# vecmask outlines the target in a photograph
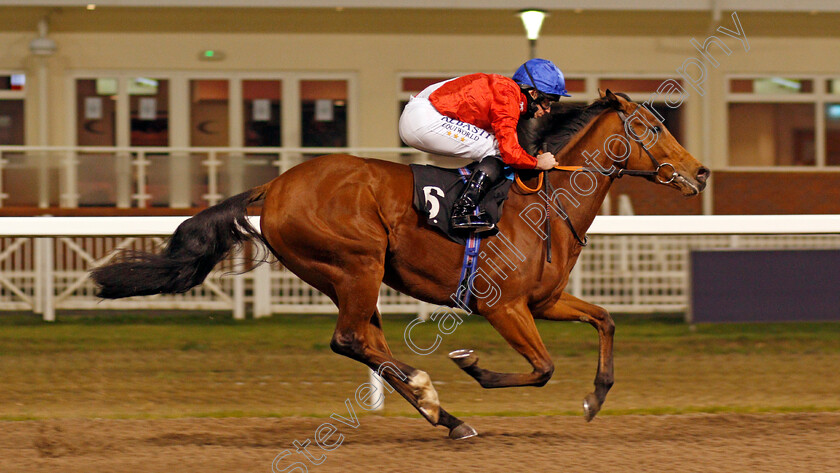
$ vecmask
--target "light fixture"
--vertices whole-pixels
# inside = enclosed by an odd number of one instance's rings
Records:
[[[545,11],[534,9],[526,9],[519,12],[518,15],[520,18],[526,31],[526,36],[530,43],[530,57],[533,58],[536,56],[536,42],[538,38],[542,24],[547,14]]]
[[[31,53],[37,56],[50,56],[56,51],[57,47],[55,42],[51,39],[47,37],[49,30],[49,24],[48,17],[43,17],[38,24],[39,36],[30,42],[29,47]]]
[[[200,51],[199,56],[199,60],[210,61],[220,61],[224,59],[226,55],[222,51],[211,49]]]
[[[826,114],[829,119],[833,121],[840,121],[840,104],[828,104],[826,108]]]
[[[88,3],[86,7],[87,10],[91,11],[96,9],[96,4],[94,3]]]
[[[538,39],[540,30],[546,14],[543,10],[528,9],[519,12],[520,17],[526,30],[526,35],[529,40],[534,40]]]
[[[797,91],[801,90],[802,86],[801,82],[797,80],[792,80],[778,77],[774,77],[769,79],[770,82],[775,84],[783,88]]]

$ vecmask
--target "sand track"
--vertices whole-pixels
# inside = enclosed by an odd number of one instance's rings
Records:
[[[309,472],[402,472],[415,471],[456,472],[476,471],[491,472],[577,472],[656,471],[709,472],[757,471],[768,472],[827,472],[840,470],[840,413],[800,413],[792,414],[707,414],[660,416],[603,416],[588,424],[578,417],[477,417],[466,420],[481,433],[478,438],[456,442],[447,439],[443,428],[434,429],[418,418],[361,417],[357,430],[332,421],[343,436],[343,444],[327,454],[321,465],[307,464]],[[0,472],[270,472],[274,458],[285,450],[295,451],[292,442],[312,439],[316,428],[330,419],[302,418],[230,418],[222,419],[122,420],[75,419],[0,423]],[[280,461],[278,471],[306,459],[295,453]],[[317,457],[325,453],[313,443],[308,449]]]

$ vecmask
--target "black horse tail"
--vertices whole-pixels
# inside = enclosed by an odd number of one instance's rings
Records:
[[[183,222],[176,230],[161,253],[128,252],[123,255],[122,261],[97,268],[92,271],[91,277],[98,287],[97,296],[112,299],[142,295],[182,293],[202,283],[214,266],[227,256],[233,248],[255,238],[265,244],[265,240],[259,231],[252,226],[247,218],[247,206],[264,198],[270,184],[266,184],[229,198],[214,206],[208,208]]]

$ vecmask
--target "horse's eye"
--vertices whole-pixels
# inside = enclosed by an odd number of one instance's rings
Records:
[[[654,134],[658,134],[661,133],[662,130],[660,126],[654,126],[651,130]]]

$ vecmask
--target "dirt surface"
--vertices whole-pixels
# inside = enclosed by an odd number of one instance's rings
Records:
[[[449,441],[443,428],[434,429],[417,418],[360,417],[357,429],[326,418],[247,418],[148,420],[92,420],[72,419],[0,423],[0,471],[5,472],[271,472],[273,459],[286,450],[294,451],[293,441],[313,440],[317,427],[329,421],[339,429],[328,441],[335,442],[341,434],[343,443],[328,453],[311,443],[308,449],[322,464],[307,464],[309,472],[405,472],[414,471],[459,472],[477,471],[488,472],[632,472],[645,471],[714,472],[754,471],[769,472],[828,472],[840,469],[840,413],[793,413],[789,414],[705,414],[650,416],[604,416],[588,424],[578,417],[480,417],[465,419],[479,431],[479,437],[461,441]],[[292,466],[296,461],[309,462],[302,456],[294,453],[276,462],[276,471],[305,471]]]
[[[587,425],[580,415],[582,398],[591,391],[599,346],[593,329],[583,324],[540,324],[543,339],[552,349],[556,372],[544,388],[484,390],[449,360],[445,353],[457,348],[476,348],[485,368],[508,372],[528,372],[529,365],[484,321],[468,321],[431,356],[414,355],[401,340],[408,319],[389,319],[385,325],[398,358],[431,374],[444,408],[460,415],[478,430],[480,437],[450,442],[444,428],[432,428],[396,393],[387,394],[383,416],[364,413],[355,394],[369,379],[366,367],[331,352],[328,343],[335,321],[327,317],[284,317],[238,323],[201,317],[192,319],[64,321],[49,325],[21,319],[0,319],[0,472],[168,473],[265,472],[290,472],[716,472],[840,472],[840,328],[840,324],[727,324],[691,327],[671,320],[623,320],[616,336],[616,382],[599,417]],[[349,415],[345,402],[354,406],[360,425],[354,429],[329,414]],[[424,344],[433,342],[438,326],[426,323],[416,334]],[[296,453],[294,443],[306,446],[319,465]],[[317,431],[324,446],[337,445],[326,452],[315,444]]]

